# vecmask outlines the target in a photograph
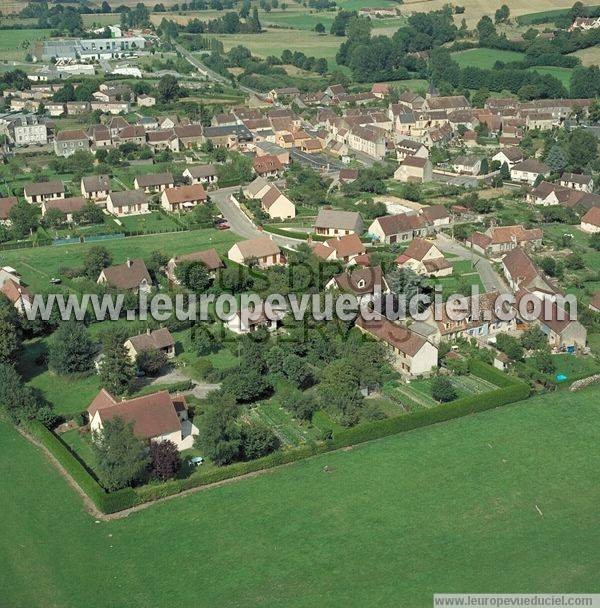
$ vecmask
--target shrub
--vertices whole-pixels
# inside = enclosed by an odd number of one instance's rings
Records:
[[[438,376],[431,381],[431,394],[434,399],[440,402],[447,402],[452,401],[457,398],[457,393],[449,378],[442,376]]]

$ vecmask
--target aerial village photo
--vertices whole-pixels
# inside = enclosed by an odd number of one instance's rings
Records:
[[[568,0],[249,0],[0,0],[0,608],[263,608],[600,607],[600,4]]]

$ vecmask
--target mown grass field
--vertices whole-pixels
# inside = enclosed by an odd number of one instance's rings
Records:
[[[462,67],[476,67],[484,69],[492,69],[496,61],[501,61],[506,63],[516,61],[520,61],[525,57],[523,53],[511,51],[483,48],[475,48],[463,51],[459,51],[451,54],[452,58]]]
[[[265,58],[270,55],[281,56],[282,51],[288,49],[293,51],[301,50],[308,56],[322,57],[328,60],[330,68],[336,68],[335,56],[343,38],[329,35],[320,35],[313,31],[307,30],[272,29],[266,28],[265,32],[258,35],[252,34],[218,35],[217,38],[222,41],[225,50],[228,51],[235,46],[241,45],[247,47],[254,55]]]
[[[19,30],[3,30],[0,39],[0,60],[23,60],[28,52],[33,54],[35,42],[49,37],[51,30],[47,29],[23,29]]]
[[[38,451],[6,424],[0,424],[0,507],[6,524],[0,542],[0,584],[3,606],[81,608],[127,605],[132,608],[183,606],[362,607],[431,607],[433,592],[530,592],[579,593],[596,591],[600,557],[597,519],[600,485],[593,483],[600,465],[598,421],[600,414],[600,387],[581,392],[550,395],[296,463],[265,475],[175,499],[112,522],[96,522],[85,512],[80,499]]]
[[[559,80],[563,84],[567,90],[569,90],[572,73],[573,72],[572,68],[566,68],[554,66],[536,66],[528,69],[532,71],[535,71],[541,74],[545,74],[553,76]]]
[[[120,239],[110,239],[94,243],[41,247],[0,252],[0,265],[9,265],[17,269],[25,281],[34,290],[48,290],[50,278],[59,274],[59,269],[63,267],[77,267],[82,265],[84,255],[89,248],[99,244],[105,247],[112,253],[114,263],[123,263],[127,258],[146,257],[154,250],[160,250],[170,257],[175,254],[182,254],[213,247],[223,254],[240,238],[230,231],[220,231],[211,229],[160,234]]]

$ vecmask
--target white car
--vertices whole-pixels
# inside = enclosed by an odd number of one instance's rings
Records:
[[[204,458],[201,456],[197,456],[190,459],[190,464],[194,466],[199,466],[204,462]]]

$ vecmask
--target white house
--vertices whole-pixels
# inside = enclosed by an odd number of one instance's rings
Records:
[[[539,176],[544,176],[550,173],[551,171],[549,166],[534,159],[527,159],[527,160],[514,164],[510,171],[512,181],[533,185]]]
[[[118,217],[134,215],[138,215],[150,213],[148,198],[143,190],[127,190],[129,191],[112,192],[107,196],[106,210]]]
[[[296,214],[295,204],[287,198],[276,186],[272,186],[264,195],[261,200],[261,207],[264,212],[268,214],[271,219],[279,219],[281,220],[294,218]]]

